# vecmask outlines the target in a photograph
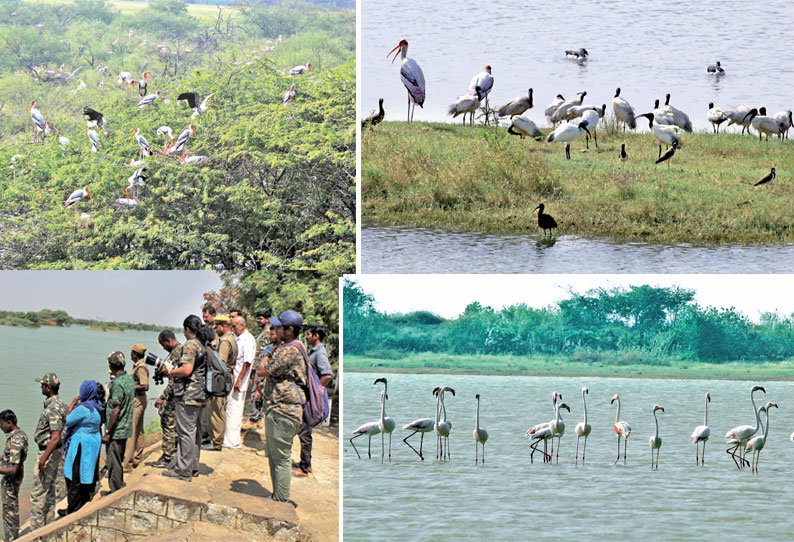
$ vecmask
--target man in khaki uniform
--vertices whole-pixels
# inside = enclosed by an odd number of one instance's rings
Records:
[[[215,317],[216,331],[219,338],[218,351],[218,357],[230,371],[233,370],[238,353],[238,348],[234,334],[231,330],[231,325],[230,318],[225,315],[220,315]],[[209,402],[211,434],[211,444],[201,446],[205,450],[221,450],[225,428],[226,397],[211,397]]]
[[[60,381],[55,373],[48,373],[34,380],[40,383],[42,394],[46,397],[43,410],[34,434],[34,440],[38,448],[31,492],[31,509],[30,524],[33,531],[54,520],[55,504],[65,497],[66,491],[63,469],[64,460],[62,445],[62,434],[65,430],[67,407],[58,396]]]
[[[147,403],[147,394],[149,387],[149,371],[144,360],[146,350],[145,346],[138,344],[131,348],[131,358],[134,364],[130,375],[135,383],[135,393],[134,397],[132,435],[126,442],[123,465],[124,472],[130,472],[142,462],[144,439],[144,414]]]
[[[201,442],[202,449],[207,449],[211,450],[215,449],[212,444],[211,407],[210,401],[206,401],[200,412]],[[213,351],[218,352],[220,339],[219,335],[216,331],[215,323],[217,311],[211,304],[207,304],[202,309],[202,319],[205,325],[209,327],[213,335],[210,341],[209,346]]]
[[[4,540],[8,542],[17,538],[19,534],[19,492],[24,476],[24,464],[28,450],[28,437],[17,425],[17,418],[13,411],[5,410],[0,413],[0,428],[7,436],[6,444],[0,464],[0,473],[3,477],[0,483],[2,491],[2,512],[5,536]]]

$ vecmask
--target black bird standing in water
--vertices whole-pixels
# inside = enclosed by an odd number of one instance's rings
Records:
[[[362,128],[369,126],[371,128],[375,126],[381,122],[385,116],[385,112],[383,108],[383,103],[384,99],[380,97],[379,102],[379,113],[374,113],[362,121]]]
[[[625,149],[625,143],[621,144],[621,149],[619,154],[619,158],[622,162],[628,159],[628,157],[627,153]]]
[[[757,182],[752,186],[758,186],[769,182],[775,179],[776,173],[775,174],[775,169],[776,168],[772,167],[771,172],[763,177]]]
[[[538,226],[544,230],[544,238],[546,235],[546,230],[549,229],[549,235],[552,235],[551,229],[557,228],[557,224],[554,218],[550,215],[543,213],[545,206],[542,202],[532,211],[539,210],[538,215]]]

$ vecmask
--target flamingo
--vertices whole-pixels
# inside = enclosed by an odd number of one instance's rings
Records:
[[[766,422],[763,428],[763,435],[757,436],[748,441],[745,448],[745,453],[750,451],[753,453],[752,460],[752,472],[758,473],[758,462],[760,458],[760,453],[763,449],[768,435],[769,423],[769,409],[772,407],[778,408],[777,404],[773,402],[769,402],[758,410],[766,413]]]
[[[482,444],[482,462],[484,466],[484,455],[485,457],[484,448],[485,444],[488,438],[488,432],[484,429],[480,428],[479,417],[480,395],[476,393],[476,409],[475,428],[473,434],[475,445],[475,466],[478,462],[478,444]]]
[[[562,124],[549,134],[546,140],[546,143],[551,143],[557,141],[565,143],[565,148],[566,158],[570,160],[570,142],[580,137],[585,134],[590,135],[586,121],[583,121],[577,124],[571,123],[566,123]]]
[[[140,134],[140,130],[136,127],[135,131],[133,132],[132,136],[140,146],[141,157],[151,155],[151,151],[150,146],[147,140]]]
[[[351,444],[356,452],[359,459],[361,458],[353,442],[354,439],[364,435],[368,435],[368,458],[371,459],[371,438],[381,432],[381,424],[384,420],[385,410],[386,389],[381,392],[381,419],[377,421],[366,423],[354,430],[349,440]],[[377,379],[375,383],[379,382]]]
[[[526,431],[526,435],[530,435],[532,441],[536,442],[531,446],[532,450],[531,455],[531,462],[534,462],[533,458],[541,439],[544,441],[544,462],[550,459],[550,454],[546,452],[548,438],[551,438],[551,433],[550,428],[551,422],[542,422],[544,423],[537,424]],[[556,418],[557,412],[557,399],[561,399],[562,397],[560,393],[555,391],[552,395],[552,403]]]
[[[707,441],[710,435],[710,429],[708,425],[708,404],[710,401],[710,394],[706,392],[705,399],[704,424],[696,427],[691,435],[692,442],[696,444],[696,466],[698,463],[699,442],[703,442],[703,450],[700,462],[703,467],[704,465],[704,458],[706,441]]]
[[[553,448],[553,439],[556,435],[557,439],[556,460],[559,463],[559,450],[561,437],[564,435],[565,429],[565,425],[560,414],[560,409],[565,408],[570,414],[570,408],[564,403],[560,402],[557,406],[555,419],[550,424],[550,428],[552,435],[552,450]],[[548,462],[551,462],[550,457]]]
[[[583,466],[585,460],[586,446],[587,438],[591,431],[591,427],[587,422],[587,412],[585,394],[589,394],[588,387],[582,387],[582,398],[584,414],[584,420],[576,425],[574,430],[577,437],[577,444],[575,465],[578,465],[578,455],[579,439],[584,436],[583,459]]]
[[[724,436],[732,446],[725,451],[731,455],[737,467],[741,469],[744,463],[748,463],[742,455],[742,449],[747,441],[751,437],[758,431],[758,427],[760,423],[760,417],[755,405],[753,396],[754,392],[759,391],[766,393],[765,389],[761,386],[753,386],[751,389],[751,401],[756,421],[756,426],[744,425],[737,426],[728,431]],[[737,450],[739,451],[741,463],[737,462],[735,455]]]
[[[627,441],[631,432],[631,428],[628,423],[620,419],[620,399],[618,394],[616,394],[611,398],[611,403],[615,403],[617,400],[617,408],[615,422],[613,427],[617,435],[618,449],[618,453],[615,464],[619,461],[619,447],[621,436],[624,438],[624,465],[626,462],[626,455]]]
[[[654,469],[653,458],[653,453],[656,449],[656,470],[658,470],[659,453],[662,443],[662,439],[659,435],[658,424],[658,419],[656,413],[658,409],[664,412],[664,408],[658,405],[654,405],[653,410],[653,414],[655,421],[655,432],[653,436],[649,437],[649,442],[651,449],[651,468]]]
[[[518,96],[497,109],[497,115],[500,117],[510,116],[511,118],[517,115],[521,115],[526,111],[533,107],[533,89],[529,87],[527,96]]]
[[[439,460],[439,444],[441,452],[441,459],[451,458],[449,450],[449,435],[452,425],[447,419],[443,396],[445,391],[449,391],[455,396],[454,388],[446,387],[437,388],[437,404],[435,421],[434,426],[434,431],[437,436],[437,454],[436,459]],[[447,448],[445,457],[444,446],[444,439],[446,440]],[[443,419],[438,418],[443,411]]]
[[[425,88],[425,79],[421,68],[415,60],[407,56],[408,42],[403,38],[398,45],[387,54],[387,58],[394,52],[393,64],[399,54],[395,51],[399,50],[402,61],[400,73],[402,81],[408,93],[408,122],[412,122],[415,105],[422,107],[426,97]]]
[[[492,74],[490,65],[486,65],[483,72],[477,73],[469,83],[468,92],[469,96],[477,96],[478,100],[486,99],[486,109],[488,109],[488,95],[492,89],[494,81]]]
[[[384,390],[382,394],[381,405],[381,417],[379,423],[379,427],[382,437],[382,464],[384,459],[384,444],[385,434],[389,433],[389,459],[391,463],[391,436],[396,424],[393,418],[385,416],[385,402],[388,398],[387,391],[387,385],[388,387],[387,379],[382,377],[375,380],[374,384],[380,383],[384,383]]]
[[[428,432],[433,431],[435,420],[432,418],[424,418],[415,420],[403,426],[403,430],[410,430],[413,432],[403,439],[403,442],[411,448],[419,456],[421,460],[425,460],[422,454],[423,434]],[[408,439],[418,432],[420,435],[420,447],[419,452],[408,443]],[[433,395],[437,395],[438,387],[433,390]]]
[[[75,205],[75,209],[77,209],[76,204],[82,200],[86,195],[92,200],[93,198],[89,191],[87,187],[73,191],[65,202],[65,206],[68,207]]]
[[[631,105],[624,99],[620,97],[621,88],[617,87],[613,102],[613,112],[618,122],[624,123],[624,132],[627,125],[631,129],[636,129],[635,111]]]

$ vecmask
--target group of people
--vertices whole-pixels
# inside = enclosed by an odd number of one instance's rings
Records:
[[[190,482],[199,473],[200,449],[241,448],[241,429],[244,415],[255,421],[264,418],[266,441],[264,453],[269,459],[273,501],[289,502],[292,476],[307,476],[311,471],[312,427],[303,419],[303,405],[307,402],[308,364],[312,365],[324,387],[334,378],[323,343],[326,331],[323,325],[306,325],[305,335],[309,353],[298,338],[304,327],[301,315],[290,309],[273,318],[267,310],[255,314],[261,332],[255,338],[247,329],[246,320],[241,310],[230,310],[228,315],[220,315],[209,305],[203,308],[203,320],[192,314],[183,321],[185,343],[180,343],[171,329],[160,332],[158,342],[169,355],[160,365],[155,364],[155,378],[168,378],[168,384],[156,401],[162,428],[162,456],[151,465],[165,469],[162,475]],[[123,475],[143,462],[143,417],[147,402],[150,373],[145,360],[146,346],[134,345],[131,350],[132,370],[127,374],[125,354],[116,350],[107,357],[110,379],[107,387],[93,380],[83,381],[78,394],[68,407],[59,397],[60,380],[54,372],[37,379],[46,401],[33,438],[38,449],[31,493],[31,530],[41,527],[55,519],[55,505],[66,495],[67,507],[56,512],[61,516],[77,511],[94,496],[100,476],[99,462],[102,443],[106,448],[106,465],[110,494],[124,486]],[[28,453],[28,438],[12,410],[0,411],[0,427],[8,437],[0,465],[5,541],[17,538],[19,531],[19,491],[24,475],[24,463]],[[210,396],[205,389],[209,355],[216,355],[233,375],[233,389],[227,397]],[[292,441],[299,434],[301,446],[300,462],[291,463]],[[207,439],[202,445],[202,432]]]

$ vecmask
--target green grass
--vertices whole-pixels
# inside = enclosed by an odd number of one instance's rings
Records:
[[[216,5],[196,4],[186,4],[188,13],[196,18],[207,20],[213,20],[217,19],[218,13],[218,8]],[[134,14],[147,7],[150,3],[131,0],[110,0],[108,4],[117,9],[124,15]],[[74,0],[34,0],[40,2],[51,4],[69,4],[74,3]],[[230,13],[226,10],[235,10],[235,6],[221,6],[226,14]]]
[[[542,376],[585,376],[608,377],[675,378],[737,380],[794,380],[794,361],[767,363],[737,362],[716,364],[675,360],[661,361],[654,365],[641,363],[634,355],[617,355],[613,359],[605,358],[595,362],[581,361],[559,357],[524,357],[505,355],[460,355],[425,353],[405,354],[398,359],[387,359],[358,355],[345,355],[343,365],[346,372],[402,372]]]
[[[473,230],[494,233],[540,234],[534,209],[541,201],[560,226],[556,235],[573,234],[588,237],[606,237],[621,241],[706,244],[785,244],[794,242],[791,204],[794,194],[794,143],[775,139],[768,142],[737,134],[683,133],[683,148],[676,153],[669,170],[666,164],[655,165],[659,145],[652,135],[599,129],[599,147],[596,151],[592,139],[587,153],[583,139],[572,143],[570,160],[565,160],[564,145],[509,136],[504,128],[464,127],[459,124],[386,122],[362,133],[362,217],[366,223],[438,227],[451,230]],[[763,187],[750,186],[776,166],[778,179]],[[622,164],[617,158],[621,143],[626,143],[630,159]]]

